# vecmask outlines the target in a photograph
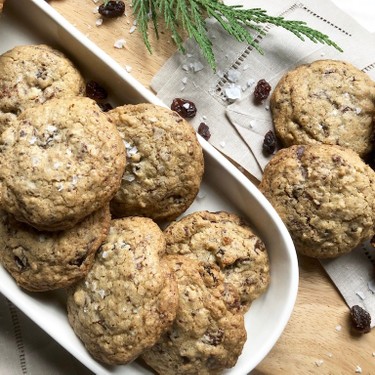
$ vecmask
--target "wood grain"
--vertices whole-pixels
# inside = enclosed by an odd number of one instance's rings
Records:
[[[291,374],[314,374],[325,375],[354,374],[361,368],[363,374],[371,375],[375,374],[375,330],[365,335],[357,335],[352,333],[350,329],[348,308],[338,292],[325,273],[318,261],[300,256],[300,282],[297,300],[292,316],[282,336],[266,358],[257,367],[252,373],[256,375]],[[148,88],[152,78],[165,62],[176,50],[168,34],[162,29],[158,42],[150,30],[150,38],[153,48],[152,56],[144,46],[141,37],[137,31],[131,34],[129,32],[134,20],[129,2],[126,2],[126,17],[104,23],[99,27],[95,25],[98,15],[92,12],[97,5],[91,0],[54,0],[49,3],[81,31],[118,62],[123,66],[128,66],[132,67],[131,74]],[[127,41],[125,49],[117,49],[113,47],[115,41],[123,37]]]

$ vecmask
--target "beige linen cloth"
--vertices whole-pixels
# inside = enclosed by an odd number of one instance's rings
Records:
[[[273,129],[268,99],[262,105],[254,104],[252,97],[256,81],[264,78],[274,87],[284,73],[297,65],[320,59],[337,59],[349,61],[375,79],[375,35],[357,23],[361,19],[358,9],[362,9],[366,25],[370,25],[374,29],[375,4],[367,1],[362,2],[368,11],[364,13],[359,0],[349,8],[350,2],[315,0],[287,1],[280,0],[264,1],[244,1],[244,6],[258,7],[269,10],[269,14],[282,16],[286,18],[306,21],[309,26],[319,30],[330,36],[344,50],[343,54],[332,47],[314,43],[307,40],[303,43],[289,32],[274,26],[264,26],[265,36],[253,34],[266,54],[262,55],[245,44],[236,42],[220,28],[216,21],[208,21],[209,32],[213,41],[218,68],[215,74],[200,55],[199,49],[193,40],[186,41],[187,54],[176,53],[154,77],[152,85],[158,96],[168,106],[175,97],[183,97],[197,103],[198,115],[191,121],[196,130],[202,121],[208,125],[211,133],[210,143],[260,180],[263,169],[270,159],[261,152],[265,133]],[[372,314],[372,326],[375,326],[375,289],[374,280],[375,250],[366,243],[349,254],[333,260],[321,262],[349,306],[360,305]],[[355,19],[336,6],[340,4],[345,6],[355,14]],[[231,4],[240,2],[231,0]]]
[[[177,54],[170,59],[153,80],[153,85],[159,96],[168,105],[175,96],[191,98],[198,104],[199,115],[193,123],[196,127],[202,120],[209,125],[212,135],[210,142],[260,179],[263,167],[268,160],[261,157],[259,152],[264,133],[270,128],[270,117],[266,102],[261,108],[254,108],[249,100],[252,83],[260,78],[265,78],[274,84],[283,72],[300,62],[325,57],[347,59],[367,72],[374,78],[375,49],[371,50],[374,43],[374,37],[359,25],[355,19],[375,31],[373,20],[375,13],[373,0],[334,0],[354,18],[350,17],[332,3],[324,0],[294,2],[277,0],[267,1],[243,1],[249,7],[259,7],[268,9],[271,15],[283,15],[288,18],[306,20],[310,26],[326,32],[346,50],[343,55],[332,49],[307,41],[303,43],[289,33],[274,27],[266,28],[267,35],[259,40],[266,54],[262,56],[242,44],[235,42],[213,23],[209,23],[210,33],[213,39],[218,60],[218,73],[213,74],[202,59],[198,50],[191,41],[187,42],[188,54],[184,56]],[[88,370],[46,334],[4,297],[0,294],[0,375],[83,375],[92,373]],[[372,277],[373,267],[368,258],[374,257],[371,247],[365,251],[361,249],[335,261],[325,262],[325,266],[331,277],[339,287],[349,305],[357,303],[372,311],[374,323],[374,287]],[[226,101],[224,95],[228,87],[232,96],[240,91],[241,97],[231,103]],[[241,1],[232,0],[232,5]],[[0,9],[2,4],[4,0],[0,0]]]

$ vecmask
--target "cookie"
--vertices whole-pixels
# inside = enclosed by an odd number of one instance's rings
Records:
[[[222,211],[218,212],[198,211],[184,217],[180,220],[172,223],[165,229],[164,233],[166,238],[168,254],[180,254],[208,264],[215,264],[221,269],[227,282],[233,285],[240,295],[241,305],[245,308],[249,307],[252,301],[261,295],[266,289],[270,281],[270,265],[267,251],[263,242],[243,220],[235,214]]]
[[[175,112],[169,109],[151,104],[141,104],[118,107],[108,113],[125,140],[127,157],[127,165],[121,186],[111,203],[111,212],[118,217],[134,215],[146,216],[160,222],[175,219],[189,207],[198,193],[204,169],[204,164],[202,150],[192,126]]]
[[[154,347],[143,353],[142,359],[159,374],[168,375],[192,374],[209,375],[215,375],[220,373],[225,369],[233,367],[242,351],[246,338],[243,315],[238,308],[227,304],[227,293],[225,284],[223,280],[221,271],[215,266],[210,266],[184,256],[167,256],[166,260],[176,276],[178,284],[179,300],[176,318],[171,328],[165,333]]]
[[[71,61],[61,52],[46,45],[41,44],[39,45],[24,45],[18,46],[4,53],[0,57],[0,127],[6,128],[8,123],[27,108],[41,104],[52,98],[58,98],[72,96],[82,96],[85,91],[85,83],[81,74]]]
[[[277,136],[286,147],[297,144],[315,144],[320,143],[338,145],[352,149],[362,157],[366,156],[373,149],[373,117],[375,113],[375,84],[368,75],[347,62],[332,60],[318,60],[310,64],[302,65],[289,72],[281,79],[273,92],[270,102],[274,126]]]
[[[176,315],[178,299],[176,282],[166,262],[161,259],[165,251],[165,240],[162,232],[159,228],[151,219],[142,217],[130,217],[121,219],[112,220],[108,236],[97,253],[95,263],[86,278],[70,289],[67,302],[69,321],[75,332],[95,359],[107,364],[125,364],[139,356],[142,351],[151,347],[158,341],[161,335],[172,323]]]
[[[54,232],[41,232],[26,224],[16,221],[12,216],[4,211],[0,211],[0,262],[7,270],[21,287],[27,290],[37,292],[52,290],[68,287],[85,276],[93,264],[95,253],[106,236],[110,223],[110,217],[109,204],[98,210],[71,229]]]
[[[259,188],[268,199],[279,214],[289,231],[298,252],[305,255],[318,258],[332,258],[348,252],[364,241],[371,238],[374,234],[375,214],[375,173],[354,151],[337,146],[319,144],[315,145],[294,146],[278,151],[265,169]]]
[[[63,99],[53,99],[40,106],[27,109],[20,115],[12,127],[4,131],[0,138],[0,194],[2,198],[2,208],[15,216],[17,220],[25,222],[40,230],[64,230],[72,227],[81,220],[110,201],[119,187],[125,166],[125,149],[122,139],[114,126],[93,100],[82,97]]]

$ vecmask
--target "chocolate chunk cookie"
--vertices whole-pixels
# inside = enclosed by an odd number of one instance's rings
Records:
[[[362,242],[372,237],[374,233],[375,215],[375,173],[354,151],[337,146],[318,144],[317,145],[293,146],[279,151],[265,168],[263,177],[259,187],[274,207],[288,228],[298,252],[305,255],[318,258],[331,258],[350,251]]]
[[[4,129],[11,120],[27,108],[43,103],[50,99],[72,96],[82,96],[85,91],[85,85],[84,80],[80,73],[70,60],[61,52],[46,45],[24,45],[18,46],[6,52],[0,56],[0,131]]]
[[[110,217],[109,204],[98,210],[71,229],[55,232],[41,232],[26,224],[16,221],[12,216],[4,211],[0,211],[0,261],[20,286],[27,290],[36,292],[52,290],[67,287],[85,276],[93,264],[95,253],[106,236],[110,223]]]
[[[97,253],[95,263],[86,278],[70,289],[67,303],[69,320],[75,332],[82,341],[93,357],[102,362],[109,364],[125,364],[139,356],[142,351],[151,347],[158,341],[161,335],[172,323],[176,315],[178,299],[177,285],[167,263],[161,259],[165,251],[165,240],[162,232],[156,224],[149,218],[137,217],[130,217],[121,219],[112,220],[109,235]]]
[[[40,106],[27,109],[19,116],[14,125],[3,132],[0,138],[0,188],[3,209],[15,216],[17,220],[25,222],[40,230],[61,230],[71,228],[78,222],[110,201],[118,189],[120,185],[125,166],[125,150],[123,142],[116,128],[93,100],[82,97],[65,99],[53,99]]]
[[[252,301],[262,294],[266,289],[270,280],[270,272],[268,255],[264,243],[256,236],[248,225],[239,217],[233,213],[200,211],[190,214],[178,221],[171,223],[164,231],[167,243],[167,253],[183,255],[198,260],[207,264],[213,264],[219,266],[225,276],[225,281],[233,285],[240,295],[241,304],[245,308],[249,307]]]
[[[314,144],[319,143],[339,145],[353,149],[362,157],[368,154],[373,148],[373,118],[375,111],[375,84],[368,75],[347,62],[332,60],[319,60],[310,64],[302,65],[289,72],[280,80],[271,97],[271,108],[276,134],[285,146],[290,146],[296,144]]]
[[[199,190],[204,168],[204,164],[202,150],[192,126],[175,112],[163,107],[156,106],[152,104],[138,104],[119,107],[109,112],[110,116],[125,140],[127,159],[127,165],[120,189],[111,203],[111,211],[117,216],[141,215],[149,217],[157,221],[172,220],[176,218],[190,206]]]
[[[217,266],[209,266],[183,256],[167,256],[166,260],[175,274],[178,283],[179,303],[176,318],[172,327],[164,334],[156,345],[141,356],[145,362],[160,374],[167,375],[197,374],[202,375],[216,375],[235,365],[246,340],[246,333],[243,316],[239,311],[239,304],[227,303],[228,293],[220,271]]]

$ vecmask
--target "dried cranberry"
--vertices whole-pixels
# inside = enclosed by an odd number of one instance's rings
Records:
[[[355,305],[351,307],[350,312],[352,324],[352,327],[357,331],[361,333],[366,333],[370,332],[371,328],[371,317],[369,313],[361,307],[359,305]]]
[[[186,118],[192,118],[196,115],[197,109],[194,103],[191,101],[184,99],[180,98],[176,98],[172,100],[171,108],[172,110],[177,112],[181,117]]]
[[[267,155],[271,155],[275,152],[277,144],[276,137],[272,130],[269,130],[265,135],[263,143],[263,153]]]
[[[211,136],[211,134],[209,130],[209,127],[203,122],[201,122],[198,128],[198,134],[202,136],[207,142]]]
[[[268,98],[269,95],[271,90],[271,86],[270,85],[266,80],[262,79],[260,80],[259,80],[254,90],[254,97],[257,102],[260,102]]]
[[[113,109],[113,106],[109,103],[98,103],[98,105],[103,112],[107,112]]]
[[[108,2],[104,2],[104,4],[100,5],[98,10],[101,15],[106,18],[115,18],[119,17],[124,14],[125,10],[125,3],[122,1],[106,1]]]
[[[87,82],[86,87],[86,96],[94,100],[102,100],[107,98],[108,94],[106,90],[98,83],[95,81],[91,80]]]

